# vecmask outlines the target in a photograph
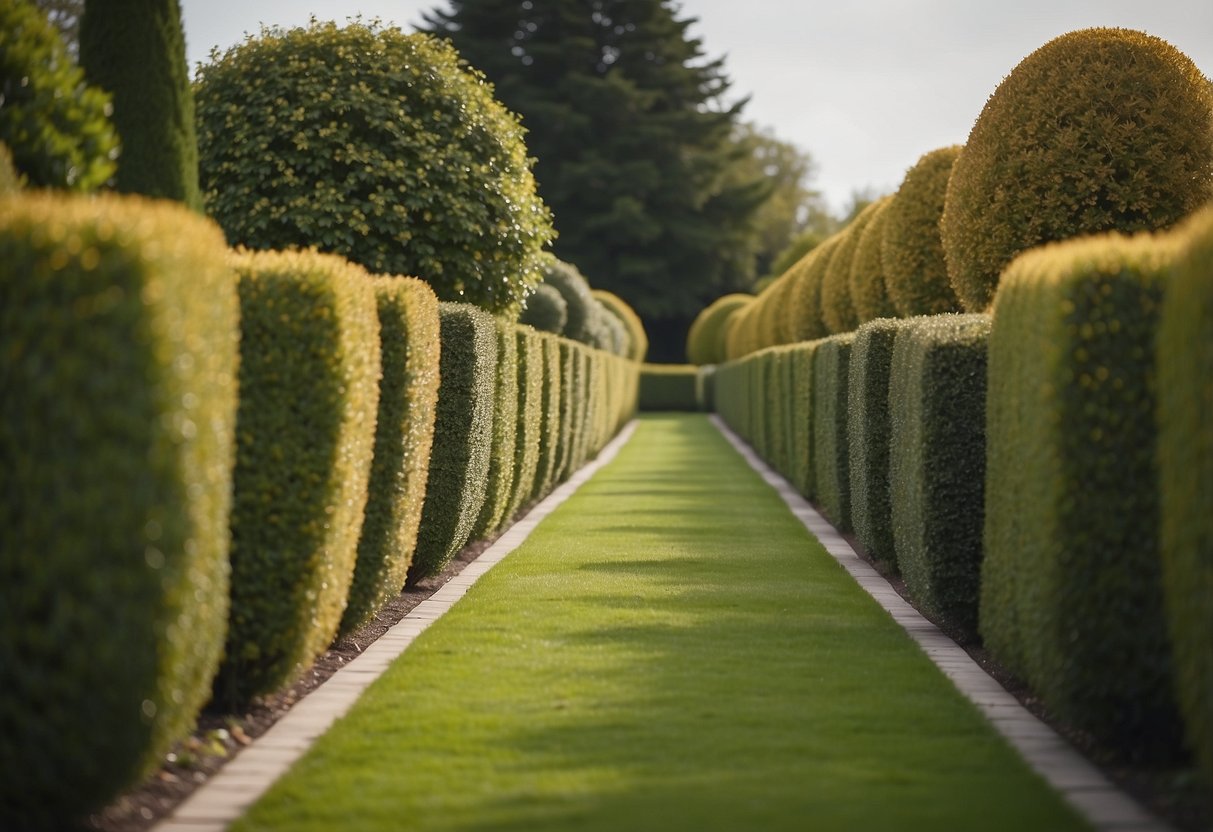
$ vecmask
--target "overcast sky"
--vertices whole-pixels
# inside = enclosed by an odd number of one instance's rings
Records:
[[[867,0],[856,5],[839,0],[827,4],[793,0],[682,0],[680,17],[699,19],[693,30],[708,57],[722,56],[736,96],[751,96],[743,115],[811,154],[818,167],[814,184],[838,211],[857,188],[891,192],[921,155],[940,146],[964,142],[987,97],[1020,60],[1053,37],[1075,29],[1097,26],[1131,27],[1165,39],[1189,56],[1207,76],[1213,76],[1213,2],[1209,0],[1003,0]],[[190,66],[205,61],[212,47],[228,48],[263,24],[303,25],[311,13],[320,19],[342,21],[356,13],[396,23],[408,31],[421,21],[421,12],[446,4],[445,0],[181,0]]]

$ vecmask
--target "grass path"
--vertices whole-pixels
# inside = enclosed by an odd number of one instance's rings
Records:
[[[702,415],[660,415],[647,418],[619,456],[546,520],[521,547],[479,581],[453,610],[423,634],[346,716],[233,828],[240,830],[851,830],[1067,830],[1085,826],[1029,769],[875,602],[859,589]]]

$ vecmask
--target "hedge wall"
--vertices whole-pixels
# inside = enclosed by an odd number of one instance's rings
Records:
[[[439,381],[439,323],[437,298],[427,284],[408,277],[380,277],[373,280],[380,326],[382,372],[373,456],[365,516],[358,544],[355,570],[339,632],[349,633],[370,618],[403,587],[416,543],[427,480]]]
[[[526,327],[516,327],[514,331],[517,357],[517,376],[516,435],[512,492],[506,515],[507,521],[515,516],[524,505],[530,502],[535,486],[538,471],[543,427],[543,399],[545,392],[545,381],[543,357],[543,341],[538,334]]]
[[[851,505],[847,424],[849,363],[854,334],[846,333],[829,337],[818,342],[813,359],[812,401],[814,476],[816,495],[825,515],[842,533],[851,531]]]
[[[534,491],[531,495],[531,500],[540,499],[556,485],[560,450],[567,441],[560,415],[561,411],[561,402],[565,395],[562,386],[560,340],[554,336],[543,334],[538,336],[542,347],[544,381],[542,390],[540,443]]]
[[[643,364],[640,375],[639,404],[640,411],[695,411],[700,409],[699,378],[697,368],[693,365],[675,365]]]
[[[228,522],[234,434],[239,304],[222,234],[215,225],[182,208],[130,198],[73,199],[41,193],[0,201],[0,485],[0,723],[5,727],[0,753],[0,826],[63,828],[145,772],[191,726],[209,691],[222,649],[228,606]]]
[[[518,428],[519,383],[518,376],[518,347],[514,324],[496,319],[497,354],[491,450],[487,475],[485,497],[471,534],[471,540],[488,537],[498,530],[507,517],[514,482]]]
[[[892,527],[897,563],[911,596],[922,608],[952,624],[970,638],[976,637],[981,561],[985,458],[986,363],[990,318],[982,315],[939,315],[909,319],[901,323],[895,335],[888,398],[891,415],[889,442],[889,473]]]
[[[379,397],[380,331],[373,284],[365,271],[332,254],[263,252],[237,254],[232,261],[239,278],[241,328],[237,456],[233,475],[231,612],[224,662],[214,685],[217,701],[236,706],[282,685],[306,668],[334,637],[346,605],[367,498]]]
[[[996,302],[989,354],[988,469],[980,628],[988,647],[1006,666],[1025,677],[1054,713],[1102,738],[1141,753],[1173,747],[1177,724],[1172,695],[1170,650],[1163,621],[1156,452],[1154,340],[1171,247],[1159,240],[1111,235],[1042,248],[1022,255],[1005,272]]]
[[[410,583],[438,574],[467,541],[484,502],[492,449],[497,358],[497,332],[493,318],[483,311],[467,304],[441,303],[440,310],[441,363],[438,402],[426,494],[416,552],[407,576]]]

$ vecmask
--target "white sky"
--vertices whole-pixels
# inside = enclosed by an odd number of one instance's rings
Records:
[[[988,96],[1021,59],[1052,38],[1081,27],[1110,26],[1133,28],[1163,38],[1188,55],[1207,76],[1213,75],[1213,2],[1205,0],[922,0],[813,3],[809,0],[682,0],[680,17],[699,18],[691,33],[701,38],[707,57],[726,56],[725,68],[736,96],[751,96],[743,117],[774,130],[777,137],[811,153],[818,166],[814,183],[836,211],[848,202],[852,190],[867,188],[891,192],[921,155],[943,145],[963,143]],[[181,0],[190,67],[204,60],[213,46],[225,49],[260,29],[260,24],[304,25],[310,15],[341,21],[360,12],[410,29],[421,22],[421,12],[446,4],[445,0]]]

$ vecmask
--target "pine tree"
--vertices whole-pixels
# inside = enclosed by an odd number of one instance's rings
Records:
[[[86,0],[84,14],[79,23],[80,60],[89,82],[113,94],[113,117],[122,145],[115,182],[116,190],[181,201],[201,211],[193,99],[185,60],[185,43],[178,0]]]
[[[650,354],[654,360],[680,360],[690,320],[708,301],[727,291],[748,287],[755,275],[754,213],[771,192],[764,180],[739,178],[732,172],[750,151],[732,139],[745,101],[726,102],[729,85],[721,59],[705,60],[700,41],[687,34],[694,19],[679,20],[671,0],[452,0],[448,11],[436,10],[425,16],[428,32],[450,38],[463,57],[493,82],[499,99],[522,117],[541,195],[553,211],[559,236],[553,248],[558,257],[576,265],[595,287],[618,293],[642,315],[653,342]]]

